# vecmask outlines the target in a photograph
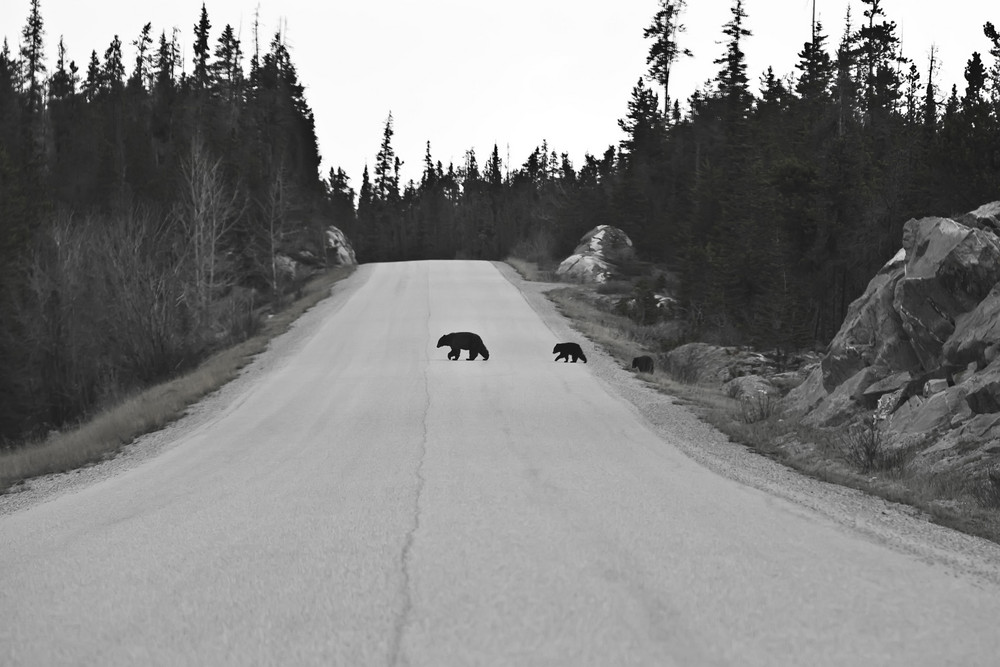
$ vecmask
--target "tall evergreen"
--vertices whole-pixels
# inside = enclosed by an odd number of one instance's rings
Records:
[[[38,113],[42,107],[44,76],[47,70],[44,60],[44,23],[40,10],[40,0],[30,0],[30,9],[28,19],[22,31],[22,42],[20,52],[24,67],[23,75],[27,82],[26,106],[30,114]]]
[[[679,20],[686,6],[686,0],[658,0],[658,9],[651,24],[644,30],[644,37],[653,40],[647,58],[650,76],[664,88],[664,118],[668,115],[670,107],[669,82],[672,67],[681,55],[690,57],[694,54],[687,48],[680,48],[677,35],[685,31],[685,27]]]
[[[209,59],[210,55],[209,40],[209,33],[211,26],[205,4],[203,2],[199,21],[194,27],[194,42],[193,46],[194,58],[194,69],[192,75],[192,84],[196,90],[203,90],[209,87]]]

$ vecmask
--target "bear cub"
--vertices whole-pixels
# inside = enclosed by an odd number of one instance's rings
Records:
[[[469,354],[468,360],[474,360],[481,354],[484,360],[489,360],[489,353],[482,340],[479,335],[471,332],[454,332],[441,336],[436,347],[439,348],[447,346],[451,348],[447,356],[449,360],[458,360],[462,350],[467,350]]]
[[[654,369],[654,362],[652,358],[648,356],[640,356],[633,359],[632,364],[632,368],[637,369],[639,372],[652,373]]]
[[[580,345],[574,342],[557,343],[553,349],[552,353],[557,355],[555,361],[562,359],[564,363],[571,360],[575,364],[579,358],[585,363],[588,362],[584,354]]]

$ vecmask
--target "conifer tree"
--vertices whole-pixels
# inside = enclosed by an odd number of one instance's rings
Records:
[[[679,21],[686,5],[686,0],[658,0],[658,9],[650,26],[645,29],[643,37],[654,40],[647,57],[650,76],[664,88],[664,117],[668,114],[670,107],[669,80],[673,65],[681,55],[690,57],[694,54],[687,48],[680,48],[677,35],[685,31],[685,26]]]
[[[392,138],[394,133],[392,112],[390,112],[385,122],[382,140],[376,159],[374,170],[374,176],[373,191],[375,199],[383,202],[397,199],[399,195],[399,184],[396,175],[396,158],[392,143]]]
[[[100,73],[101,86],[106,92],[117,93],[123,89],[125,69],[120,38],[115,34],[111,43],[105,52],[104,57],[104,64]]]
[[[881,0],[861,0],[868,7],[863,11],[868,23],[861,26],[853,38],[857,46],[862,77],[862,85],[864,109],[869,121],[879,126],[884,123],[888,115],[894,113],[900,97],[901,80],[898,71],[898,66],[908,61],[899,55],[899,40],[896,34],[896,23],[886,19]]]
[[[833,79],[835,68],[834,64],[826,48],[826,38],[820,22],[816,22],[813,27],[811,40],[805,43],[798,55],[799,61],[796,66],[800,73],[795,86],[795,91],[803,100],[821,102],[828,96]]]
[[[192,76],[192,84],[196,90],[204,90],[208,88],[210,83],[208,59],[210,54],[209,43],[209,31],[211,26],[205,5],[203,2],[199,21],[194,27],[195,40],[193,45],[194,57],[194,70]]]
[[[984,34],[990,42],[990,53],[993,59],[993,62],[989,70],[990,88],[990,98],[994,116],[996,119],[1000,120],[1000,34],[991,22],[985,22],[983,30]]]
[[[62,37],[59,43],[57,50],[57,57],[56,70],[50,80],[49,87],[49,97],[52,99],[64,99],[75,93],[76,79],[76,66],[74,62],[66,63],[66,51]]]
[[[743,39],[752,35],[751,31],[744,26],[747,16],[743,8],[743,0],[733,0],[731,11],[732,17],[722,30],[727,39],[725,54],[713,62],[723,67],[716,78],[717,93],[726,103],[729,120],[745,117],[752,101],[748,83],[746,57],[743,48]]]
[[[44,82],[44,76],[47,70],[44,60],[44,24],[40,11],[40,0],[31,0],[28,19],[22,31],[22,43],[20,52],[24,65],[24,75],[27,85],[27,102],[26,106],[30,115],[39,112],[42,107],[42,93]]]
[[[212,87],[221,93],[224,98],[231,103],[236,101],[238,97],[243,75],[242,68],[242,61],[243,55],[240,44],[231,25],[227,24],[219,38],[214,54],[215,60],[211,67]]]
[[[129,79],[128,84],[129,88],[146,87],[151,87],[150,83],[153,58],[150,49],[153,42],[151,35],[152,23],[145,23],[139,37],[131,43],[136,50],[136,59],[134,64],[133,71]]]

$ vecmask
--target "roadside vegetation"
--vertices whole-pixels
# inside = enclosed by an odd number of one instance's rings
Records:
[[[1000,468],[988,471],[983,479],[970,479],[947,473],[933,474],[911,465],[916,450],[890,443],[876,416],[850,431],[836,435],[813,429],[784,418],[778,398],[763,393],[739,400],[727,396],[721,388],[692,383],[693,369],[666,368],[667,364],[658,363],[655,372],[642,377],[654,389],[678,398],[702,419],[736,442],[815,479],[854,488],[885,499],[914,507],[935,523],[1000,543]],[[672,321],[639,322],[614,306],[635,297],[639,280],[600,286],[567,285],[548,292],[549,298],[582,334],[626,366],[639,354],[661,355],[686,342],[684,322]],[[528,281],[539,271],[535,263],[511,257],[507,261]]]
[[[252,315],[252,334],[236,344],[217,351],[196,367],[172,379],[129,396],[76,425],[6,450],[0,450],[0,493],[16,490],[23,481],[41,475],[68,471],[112,458],[126,445],[142,435],[162,428],[183,415],[189,406],[231,381],[257,355],[265,350],[272,339],[286,331],[295,320],[329,294],[332,286],[352,273],[354,266],[333,268],[307,281],[279,311],[261,310]]]

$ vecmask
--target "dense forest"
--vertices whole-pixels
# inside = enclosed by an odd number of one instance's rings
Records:
[[[249,55],[228,24],[213,37],[205,6],[193,28],[193,62],[182,63],[177,32],[155,34],[151,25],[142,26],[132,45],[135,58],[128,58],[118,35],[101,54],[94,50],[82,68],[57,43],[54,66],[47,65],[43,19],[38,0],[31,1],[19,48],[13,52],[6,40],[0,53],[0,445],[68,423],[137,389],[186,370],[212,350],[254,332],[261,306],[282,297],[293,277],[279,270],[278,252],[311,253],[321,265],[326,227],[335,209],[322,178],[312,113],[281,33],[259,44],[256,25]]]
[[[62,46],[47,44],[39,0],[31,0],[18,45],[0,49],[0,445],[70,423],[123,395],[192,366],[210,350],[253,332],[261,305],[281,298],[292,280],[276,263],[277,254],[296,252],[323,262],[325,228],[332,222],[349,234],[361,261],[448,258],[501,259],[511,253],[548,263],[568,255],[581,235],[598,224],[618,225],[632,237],[642,259],[668,267],[678,276],[689,337],[762,345],[808,345],[825,342],[837,331],[848,305],[899,246],[902,224],[911,216],[959,213],[1000,198],[1000,36],[991,23],[976,28],[984,48],[969,55],[962,86],[938,84],[935,57],[919,65],[902,58],[897,27],[877,0],[862,0],[862,17],[847,16],[835,39],[817,22],[791,73],[768,72],[752,87],[743,49],[752,36],[743,0],[732,0],[731,19],[722,27],[716,76],[682,103],[669,95],[670,68],[690,53],[683,41],[684,0],[661,0],[648,28],[635,36],[649,45],[648,72],[638,72],[630,100],[622,100],[622,142],[577,164],[543,141],[518,167],[501,161],[497,147],[483,161],[470,149],[460,165],[436,162],[428,143],[419,180],[402,183],[390,114],[374,160],[356,188],[341,168],[322,175],[312,112],[281,33],[243,45],[230,25],[213,31],[205,5],[193,26],[191,59],[181,60],[178,34],[141,26],[127,53],[118,36],[79,67]]]

